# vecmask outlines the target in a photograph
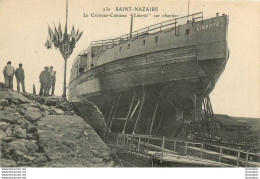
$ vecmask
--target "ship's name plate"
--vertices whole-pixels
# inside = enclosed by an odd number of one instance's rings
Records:
[[[196,27],[196,30],[203,30],[212,28],[219,27],[219,22],[215,22],[217,23],[214,23],[203,25]]]

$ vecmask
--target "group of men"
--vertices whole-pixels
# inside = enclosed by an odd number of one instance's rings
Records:
[[[18,68],[15,71],[15,68],[11,65],[11,61],[8,61],[6,66],[4,67],[3,71],[5,83],[5,87],[11,89],[13,89],[13,78],[14,74],[17,80],[17,91],[20,91],[20,82],[22,86],[22,90],[25,94],[25,86],[24,82],[25,76],[23,68],[22,69],[23,64],[20,63]]]
[[[25,77],[24,70],[22,66],[24,65],[20,63],[18,68],[15,71],[15,68],[11,65],[11,61],[8,61],[6,66],[3,69],[4,78],[5,82],[5,87],[13,90],[13,76],[15,76],[17,80],[17,91],[20,91],[20,82],[22,86],[22,90],[25,94],[25,81],[24,83]],[[42,95],[47,96],[54,95],[55,86],[56,80],[56,71],[53,71],[53,66],[47,67],[49,66],[45,66],[44,69],[45,70],[41,72],[39,77],[40,79],[40,83],[41,83],[39,95],[42,96]],[[50,95],[50,91],[51,89],[51,93]]]
[[[43,95],[45,96],[54,95],[55,86],[56,80],[56,71],[53,71],[53,66],[47,67],[49,66],[45,66],[43,71],[41,72],[39,77],[40,79],[40,83],[41,83],[39,95],[41,96]],[[52,89],[51,92],[51,94],[48,93],[50,93],[50,89]]]

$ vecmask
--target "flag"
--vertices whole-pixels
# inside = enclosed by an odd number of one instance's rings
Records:
[[[76,35],[74,27],[74,25],[73,25],[71,33],[71,37],[75,39],[76,41]]]
[[[62,40],[62,31],[60,21],[59,24],[58,31],[60,43]]]
[[[50,38],[50,39],[53,43],[55,40],[55,35],[49,25],[48,27],[48,31]]]
[[[76,38],[78,36],[79,30],[79,28],[76,33]]]
[[[73,37],[70,43],[70,48],[73,49],[75,47],[76,41]]]
[[[83,33],[84,32],[80,32],[76,38],[76,42],[80,39]]]
[[[51,43],[48,39],[45,44],[45,45],[47,49],[53,48],[52,47]]]
[[[53,42],[56,48],[60,47],[59,46],[59,37],[57,29],[54,23],[55,35],[55,40]]]
[[[49,33],[48,32],[47,39],[45,45],[47,49],[53,48],[52,47],[52,45]]]

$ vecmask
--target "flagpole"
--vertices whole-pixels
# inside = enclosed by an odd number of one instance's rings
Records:
[[[67,62],[67,58],[64,58],[64,83],[63,92],[63,96],[66,100],[66,76]],[[64,38],[67,38],[67,28],[68,14],[68,0],[66,0],[66,22],[65,29]]]
[[[62,96],[66,99],[66,88],[67,90],[66,83],[66,75],[67,65],[67,61],[70,55],[72,54],[73,50],[75,47],[76,42],[81,38],[83,31],[79,33],[79,29],[78,29],[76,34],[75,35],[74,24],[71,33],[68,34],[67,30],[68,20],[68,0],[66,0],[66,21],[64,35],[62,32],[61,26],[59,22],[59,27],[57,31],[56,27],[54,22],[55,34],[53,32],[48,23],[48,32],[50,40],[48,38],[47,40],[45,44],[45,45],[47,48],[47,49],[51,48],[51,44],[53,43],[55,48],[59,48],[59,50],[63,57],[64,61],[64,75],[63,92]]]

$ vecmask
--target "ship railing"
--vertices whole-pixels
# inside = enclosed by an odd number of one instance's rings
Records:
[[[176,28],[177,25],[182,25],[186,23],[187,23],[187,21],[182,23],[180,23],[181,21],[187,19],[185,18],[190,19],[189,21],[193,23],[194,22],[197,20],[202,20],[203,22],[203,12],[200,12],[192,14],[185,16],[179,17],[159,23],[140,29],[136,31],[132,32],[132,34],[129,33],[124,35],[117,38],[111,39],[102,40],[94,41],[91,42],[89,48],[80,52],[80,55],[84,55],[84,54],[88,53],[92,46],[93,47],[101,47],[102,49],[105,47],[112,47],[119,44],[122,44],[132,39],[140,38],[146,35],[158,33],[168,29]]]
[[[238,149],[228,147],[220,145],[216,145],[207,143],[202,143],[194,141],[177,140],[168,138],[149,135],[139,134],[115,134],[117,139],[116,140],[116,146],[120,148],[125,148],[134,151],[147,154],[152,151],[161,152],[161,159],[163,160],[164,153],[169,153],[182,155],[187,156],[192,156],[196,157],[210,159],[225,164],[229,164],[233,166],[260,166],[260,162],[253,162],[255,161],[259,161],[259,157],[257,154],[253,153],[248,150],[241,150],[241,147],[238,147]]]

